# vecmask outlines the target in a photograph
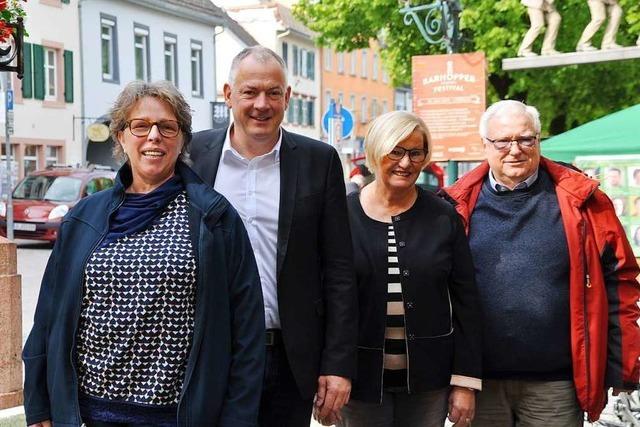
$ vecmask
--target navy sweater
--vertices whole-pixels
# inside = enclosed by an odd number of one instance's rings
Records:
[[[470,245],[475,265],[477,285],[484,314],[483,377],[552,380],[571,379],[571,369],[569,305],[569,264],[568,249],[557,199],[552,181],[546,172],[540,168],[538,180],[528,189],[496,193],[486,179],[470,222]]]

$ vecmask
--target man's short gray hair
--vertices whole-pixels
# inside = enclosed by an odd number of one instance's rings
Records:
[[[526,105],[522,102],[514,100],[502,100],[491,105],[483,114],[480,121],[479,130],[480,136],[483,138],[487,138],[488,134],[487,130],[489,121],[496,116],[508,111],[522,114],[529,117],[536,133],[539,134],[541,130],[540,113],[535,107]]]
[[[283,59],[277,53],[270,49],[259,45],[246,47],[233,58],[230,69],[228,79],[228,84],[233,84],[240,64],[243,60],[251,56],[257,61],[261,63],[266,63],[269,61],[274,61],[282,68],[285,79],[285,85],[287,81],[287,66]]]

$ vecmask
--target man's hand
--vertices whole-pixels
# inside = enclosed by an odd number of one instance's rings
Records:
[[[469,426],[475,415],[475,391],[469,389],[464,387],[453,386],[449,396],[449,400],[448,417],[450,421],[454,423],[454,427],[464,427]]]
[[[318,388],[314,405],[315,409],[316,419],[324,423],[334,420],[327,417],[331,416],[341,420],[339,411],[349,400],[351,388],[351,383],[350,379],[338,376],[327,375],[318,377]]]
[[[51,427],[52,425],[50,420],[46,420],[44,421],[27,426],[29,427]]]
[[[322,418],[319,417],[319,408],[314,405],[313,414],[313,418],[319,423],[324,426],[332,426],[336,424],[340,420],[342,420],[340,412],[337,413],[331,412],[328,417]]]

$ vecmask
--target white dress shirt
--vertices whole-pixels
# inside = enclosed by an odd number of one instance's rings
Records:
[[[276,276],[278,220],[280,193],[280,149],[283,131],[280,131],[277,143],[269,153],[247,160],[231,146],[230,131],[232,124],[228,129],[222,150],[214,186],[215,190],[224,195],[238,212],[248,233],[253,249],[259,272],[264,302],[266,328],[280,328],[280,322],[278,306]]]

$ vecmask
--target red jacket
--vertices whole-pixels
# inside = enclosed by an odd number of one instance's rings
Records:
[[[640,271],[624,231],[615,213],[611,200],[598,188],[598,183],[569,168],[541,157],[540,167],[546,170],[554,182],[569,249],[570,269],[570,312],[573,373],[578,400],[582,409],[586,411],[590,420],[597,420],[606,403],[606,389],[610,387],[629,389],[637,389],[639,380],[640,330],[637,323],[640,313],[637,303],[640,295],[640,288],[636,278]],[[450,187],[443,190],[445,196],[456,202],[456,209],[463,219],[468,234],[470,218],[476,204],[484,180],[489,172],[489,164],[485,162]]]

